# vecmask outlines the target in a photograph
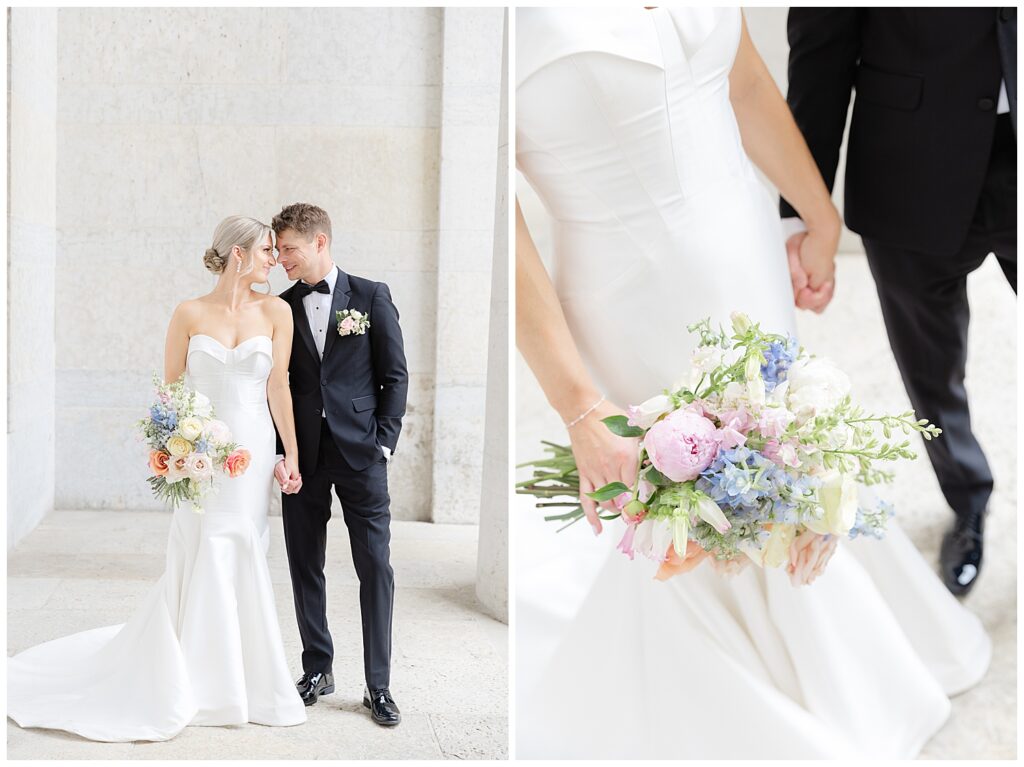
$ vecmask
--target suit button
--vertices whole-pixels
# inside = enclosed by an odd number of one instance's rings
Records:
[[[321,385],[323,386],[327,386],[328,384],[326,379],[324,380],[322,380]]]
[[[981,98],[977,103],[978,110],[987,111],[991,111],[995,106],[995,101],[989,98]]]
[[[320,415],[321,413],[320,409],[318,408],[313,410],[316,415]]]
[[[1005,8],[1000,8],[999,15],[1000,20],[1006,22],[1014,19],[1016,14],[1016,9],[1011,7],[1003,7]]]

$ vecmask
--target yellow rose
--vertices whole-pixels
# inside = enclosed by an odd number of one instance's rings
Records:
[[[178,435],[172,435],[167,442],[167,449],[170,454],[177,457],[188,455],[193,449],[192,443],[183,437]]]
[[[203,429],[203,425],[200,419],[193,417],[186,417],[179,422],[177,432],[185,439],[191,442],[199,438]]]
[[[822,534],[847,535],[855,522],[858,505],[858,492],[856,480],[849,474],[843,474],[833,470],[822,476],[822,483],[818,492],[819,501],[822,509],[822,517],[818,519],[806,519],[806,526],[815,532]]]

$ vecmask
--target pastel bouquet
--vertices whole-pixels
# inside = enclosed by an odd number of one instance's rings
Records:
[[[748,562],[770,567],[797,567],[805,541],[862,535],[882,538],[893,509],[866,488],[893,479],[879,464],[914,457],[909,440],[892,436],[919,433],[927,441],[942,431],[910,411],[897,415],[871,415],[851,401],[849,377],[830,360],[807,354],[792,337],[767,333],[743,314],[733,313],[731,337],[706,320],[688,327],[700,337],[685,378],[664,392],[628,409],[628,415],[605,418],[604,423],[615,435],[639,439],[638,473],[631,485],[616,481],[588,494],[606,506],[602,519],[622,518],[626,529],[617,548],[632,560],[636,552],[662,563],[658,576],[661,580],[690,568],[687,563],[707,558],[726,572]],[[517,493],[538,497],[538,508],[567,507],[544,518],[570,524],[583,517],[578,473],[571,448],[544,442],[549,457],[520,465],[532,469],[532,477],[517,484]]]
[[[149,410],[149,416],[139,421],[138,426],[150,448],[149,467],[152,475],[147,479],[155,496],[175,508],[184,501],[191,502],[195,512],[202,513],[202,499],[214,489],[216,477],[221,473],[233,478],[240,476],[248,469],[251,459],[250,453],[233,441],[230,430],[224,422],[216,419],[211,403],[206,396],[187,387],[183,376],[173,383],[165,384],[154,375],[155,399]]]

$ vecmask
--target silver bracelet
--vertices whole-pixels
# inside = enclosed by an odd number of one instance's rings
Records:
[[[582,421],[606,400],[605,396],[602,396],[601,398],[575,419],[565,425],[568,430]]]

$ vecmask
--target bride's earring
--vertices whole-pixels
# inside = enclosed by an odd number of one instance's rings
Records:
[[[236,273],[239,274],[240,274],[241,270],[241,261],[239,260],[237,264]]]

